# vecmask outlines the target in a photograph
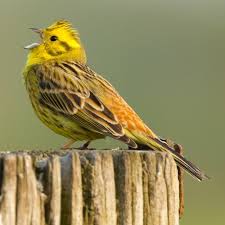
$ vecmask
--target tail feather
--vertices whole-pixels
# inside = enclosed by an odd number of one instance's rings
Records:
[[[149,147],[150,147],[156,150],[159,150],[168,152],[173,155],[174,158],[177,164],[190,174],[192,176],[198,180],[201,181],[209,178],[207,175],[191,162],[186,159],[177,152],[172,148],[167,145],[168,144],[164,142],[159,139],[153,138],[149,138],[148,143]]]

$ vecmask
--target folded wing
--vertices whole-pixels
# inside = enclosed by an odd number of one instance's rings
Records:
[[[79,71],[83,68],[76,67],[76,64],[71,65],[70,63],[65,62],[59,63],[40,65],[36,68],[36,74],[38,75],[40,95],[39,100],[42,105],[57,113],[62,114],[81,126],[88,130],[106,135],[122,141],[135,149],[137,146],[135,142],[125,135],[124,130],[116,117],[92,91],[88,89],[88,87],[79,75]],[[88,73],[88,69],[83,72]],[[87,74],[90,79],[91,74]]]

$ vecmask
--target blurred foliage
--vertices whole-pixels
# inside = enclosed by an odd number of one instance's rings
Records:
[[[22,81],[21,72],[26,59],[27,52],[23,49],[24,45],[37,41],[37,36],[26,28],[33,27],[44,27],[59,19],[64,18],[70,20],[80,32],[84,44],[87,50],[89,65],[108,79],[147,123],[161,136],[168,137],[185,146],[185,151],[188,158],[195,162],[213,178],[209,182],[199,183],[187,176],[185,187],[186,193],[185,214],[181,221],[181,225],[197,224],[224,224],[225,218],[225,183],[224,166],[225,152],[224,148],[225,112],[225,13],[225,2],[220,0],[139,0],[107,1],[101,0],[89,1],[59,1],[0,0],[0,18],[1,32],[0,41],[1,57],[0,96],[1,107],[0,114],[0,144],[1,150],[17,149],[56,148],[63,144],[64,138],[56,135],[39,122],[32,110]],[[118,146],[118,142],[108,139],[104,141],[98,141],[92,146],[101,147],[107,147]]]

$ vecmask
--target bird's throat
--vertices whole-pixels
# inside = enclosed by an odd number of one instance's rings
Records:
[[[86,58],[86,54],[84,48],[81,47],[79,48],[74,49],[70,51],[59,54],[54,54],[56,55],[50,54],[47,51],[39,50],[39,47],[36,48],[31,50],[29,54],[28,55],[26,66],[27,67],[38,64],[41,64],[48,61],[55,60],[61,61],[66,60],[73,60],[82,64],[86,64],[87,59]]]

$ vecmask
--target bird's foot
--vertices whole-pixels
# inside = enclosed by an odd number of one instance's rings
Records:
[[[94,150],[94,148],[88,148],[89,144],[90,146],[91,141],[88,141],[86,142],[81,146],[78,148],[76,149],[83,150]]]
[[[67,150],[72,149],[71,146],[72,145],[75,143],[75,140],[71,139],[69,139],[68,142],[65,143],[61,148],[61,150]]]
[[[146,150],[150,151],[148,150],[152,150],[149,146],[142,144],[138,144],[138,147],[136,148],[128,147],[129,150],[134,150],[139,151]]]

